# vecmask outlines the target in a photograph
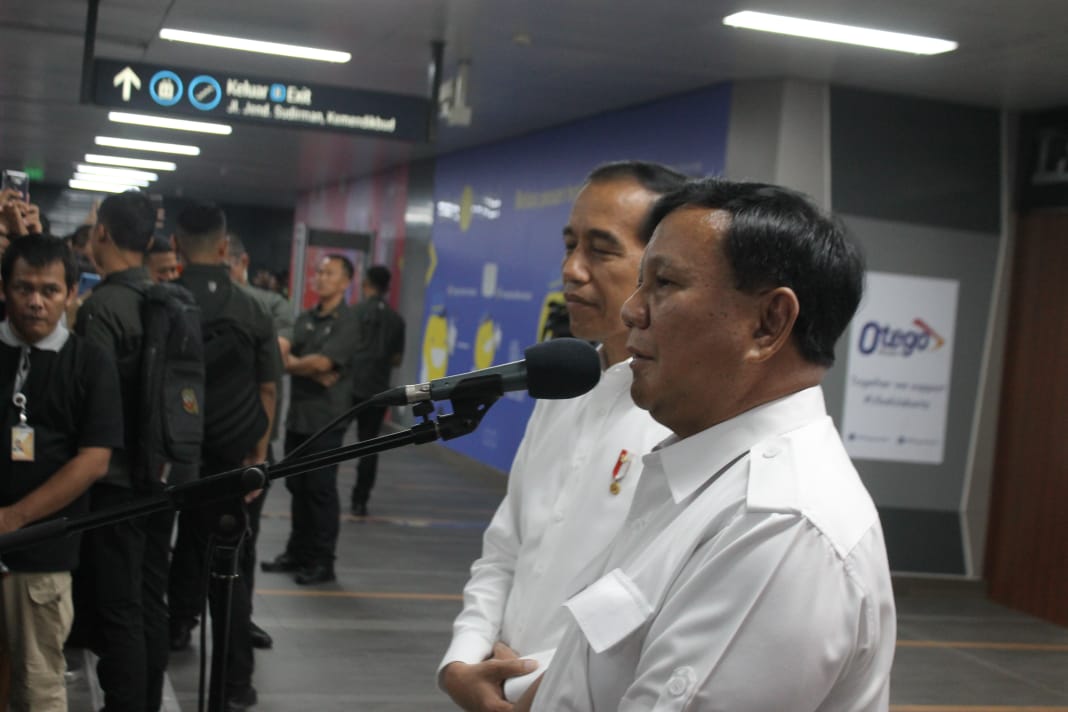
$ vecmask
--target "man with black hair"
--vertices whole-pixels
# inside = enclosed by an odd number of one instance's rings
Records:
[[[700,710],[830,712],[885,712],[888,708],[889,678],[895,643],[895,609],[884,541],[877,511],[848,456],[825,406],[820,382],[834,361],[834,345],[857,309],[863,286],[863,258],[839,225],[798,193],[769,184],[698,181],[664,197],[653,210],[639,285],[622,309],[633,373],[632,398],[674,434],[645,458],[645,472],[622,530],[589,575],[574,582],[566,607],[571,622],[544,679],[515,708],[540,710]]]
[[[231,230],[229,234],[228,266],[232,282],[254,298],[270,316],[276,330],[279,348],[283,361],[288,357],[293,334],[294,316],[292,306],[281,294],[251,285],[248,280],[249,254],[241,238]],[[260,517],[267,492],[265,492],[248,504],[250,533],[242,554],[242,572],[248,581],[250,594],[254,583],[256,556],[256,545],[258,538]],[[251,638],[254,648],[269,649],[274,644],[271,636],[254,622],[250,622]],[[277,395],[274,416],[272,421],[271,442],[279,435],[282,398],[282,382],[280,377],[276,384]],[[274,455],[268,447],[268,461],[274,463]]]
[[[166,595],[173,512],[164,511],[89,531],[82,542],[85,564],[75,576],[75,601],[79,631],[87,635],[90,646],[99,657],[97,672],[107,712],[157,710],[162,702],[163,679],[169,655]],[[141,314],[142,292],[152,282],[144,265],[144,254],[155,229],[156,211],[148,196],[138,191],[129,191],[107,197],[99,207],[89,240],[94,262],[104,277],[78,311],[75,332],[104,349],[116,362],[119,373],[122,406],[125,417],[123,447],[114,450],[106,477],[92,487],[90,499],[94,512],[133,502],[141,494],[133,489],[131,474],[140,440],[139,410],[141,357],[144,332]]]
[[[283,369],[274,325],[259,303],[232,283],[227,263],[228,249],[225,214],[215,205],[195,203],[184,208],[176,218],[176,240],[185,265],[178,283],[190,290],[200,308],[205,351],[205,427],[202,454],[202,472],[204,476],[266,461],[276,397],[276,383]],[[256,690],[252,687],[253,659],[250,612],[251,593],[247,577],[235,577],[228,607],[221,588],[212,585],[209,596],[213,621],[213,650],[222,652],[225,627],[219,623],[228,613],[230,620],[225,680],[220,679],[222,655],[214,655],[210,699],[217,700],[221,690],[228,710],[243,709],[256,704]],[[188,599],[200,591],[201,562],[211,534],[225,514],[246,522],[245,502],[235,500],[181,512],[172,573],[172,612],[181,605],[177,618],[187,617],[200,609],[200,598]]]
[[[356,343],[357,334],[351,312],[345,303],[345,294],[354,275],[353,264],[344,255],[327,255],[317,267],[314,284],[320,303],[299,315],[295,324],[291,352],[285,368],[292,375],[285,443],[286,454],[304,445],[310,437],[351,408],[352,389],[349,362]],[[295,581],[303,586],[335,581],[334,561],[339,530],[340,505],[337,487],[337,465],[330,465],[311,472],[286,479],[286,486],[291,495],[291,530],[285,551],[271,561],[260,563],[263,571],[295,573]],[[347,423],[343,422],[335,425],[301,452],[307,455],[341,446]]]
[[[145,257],[145,265],[152,280],[157,283],[174,281],[178,278],[180,273],[178,259],[172,239],[164,238],[154,235],[150,241]]]
[[[112,449],[122,446],[122,421],[115,364],[98,345],[70,334],[60,321],[77,280],[73,256],[63,240],[33,235],[16,240],[7,248],[0,265],[8,316],[0,325],[0,397],[5,445],[0,453],[0,535],[50,517],[83,515],[88,509],[86,490],[106,472]],[[10,670],[10,709],[14,712],[63,712],[67,709],[62,648],[72,623],[71,572],[78,565],[80,537],[73,535],[3,554],[0,614],[0,669]]]
[[[642,473],[640,458],[669,433],[630,400],[631,377],[625,343],[627,332],[618,312],[634,286],[645,241],[641,229],[656,198],[684,183],[685,176],[655,163],[631,161],[605,164],[592,171],[575,201],[563,232],[562,278],[571,331],[580,338],[598,342],[604,371],[597,387],[575,400],[537,401],[511,468],[507,493],[485,533],[481,558],[474,563],[464,593],[464,608],[453,624],[453,638],[439,668],[439,683],[460,707],[471,712],[509,710],[501,683],[528,672],[533,664],[516,658],[519,654],[546,663],[562,636],[567,620],[560,607],[566,597],[568,584],[616,537]]]
[[[362,285],[363,300],[352,309],[359,340],[350,363],[353,380],[354,402],[361,402],[380,392],[388,389],[391,369],[400,365],[404,352],[405,324],[403,319],[386,301],[392,274],[384,265],[374,265],[367,269]],[[351,497],[352,514],[359,516],[368,516],[367,504],[376,478],[378,455],[372,454],[360,458],[357,467],[357,478]],[[361,442],[378,436],[386,413],[386,407],[365,408],[357,417],[357,436]]]

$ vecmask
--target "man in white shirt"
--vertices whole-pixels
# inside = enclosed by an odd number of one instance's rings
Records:
[[[506,495],[485,534],[482,557],[475,562],[464,592],[464,608],[455,621],[453,638],[439,668],[439,684],[464,710],[502,712],[512,709],[501,688],[505,680],[528,673],[535,665],[516,658],[529,655],[546,664],[568,622],[562,605],[572,580],[611,543],[629,508],[641,469],[641,456],[670,433],[630,401],[631,376],[625,345],[627,331],[620,317],[620,307],[635,285],[644,244],[640,231],[656,198],[682,185],[686,177],[662,166],[643,162],[610,163],[593,170],[576,199],[563,234],[565,251],[562,272],[572,334],[599,343],[604,371],[600,382],[589,394],[567,401],[538,401],[512,466]]]
[[[634,400],[674,435],[644,459],[645,471],[626,523],[599,567],[565,604],[571,621],[550,668],[515,707],[534,710],[797,712],[885,712],[896,625],[889,571],[878,514],[825,411],[820,381],[834,359],[834,344],[860,303],[863,275],[862,257],[837,224],[800,195],[776,186],[711,180],[692,183],[659,201],[649,221],[652,237],[644,256],[639,287],[622,308],[632,362]]]

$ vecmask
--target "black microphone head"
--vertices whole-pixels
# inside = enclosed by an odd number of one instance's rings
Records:
[[[531,397],[543,399],[565,399],[577,397],[590,391],[599,382],[601,375],[601,361],[596,349],[587,342],[573,338],[560,338],[532,345],[524,351],[526,370],[527,390]]]

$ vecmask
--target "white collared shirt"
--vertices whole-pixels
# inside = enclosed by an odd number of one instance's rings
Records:
[[[34,344],[27,343],[18,335],[12,327],[9,320],[5,319],[0,324],[0,342],[15,348],[26,346],[46,351],[59,352],[68,340],[70,333],[64,325],[59,322],[51,333]]]
[[[629,394],[632,376],[628,360],[605,369],[597,386],[583,397],[567,400],[538,400],[511,469],[507,493],[485,533],[482,557],[473,564],[470,578],[464,590],[464,608],[455,621],[453,638],[438,670],[451,662],[479,663],[488,656],[499,639],[524,656],[554,648],[569,620],[562,605],[577,574],[608,547],[624,520],[641,473],[643,456],[670,432],[633,403]],[[612,473],[624,449],[630,459],[620,467],[619,494],[611,494]]]
[[[888,709],[888,686],[896,633],[894,604],[884,543],[876,509],[845,452],[817,386],[767,404],[684,440],[673,439],[645,458],[645,473],[626,523],[604,563],[601,577],[566,602],[573,619],[535,698],[534,710],[709,711],[875,712]]]

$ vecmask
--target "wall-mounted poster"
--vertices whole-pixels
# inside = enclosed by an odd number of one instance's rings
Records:
[[[846,389],[842,430],[848,453],[855,458],[937,464],[943,461],[959,283],[954,280],[875,272],[868,272],[865,295],[850,328]]]

